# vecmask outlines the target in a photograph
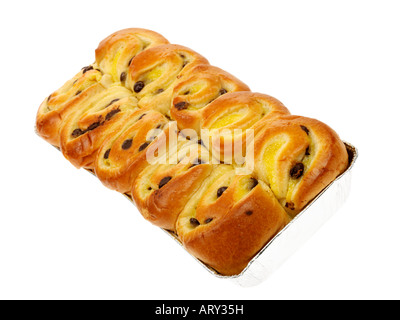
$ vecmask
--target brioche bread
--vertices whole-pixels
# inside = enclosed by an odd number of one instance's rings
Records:
[[[186,47],[170,43],[161,35],[150,30],[132,28],[118,31],[101,41],[95,52],[95,62],[79,71],[75,76],[43,101],[38,110],[36,120],[37,133],[49,143],[59,148],[64,156],[76,167],[90,169],[106,187],[130,196],[144,218],[159,227],[173,232],[189,252],[222,275],[238,275],[256,254],[294,217],[348,166],[348,157],[344,144],[334,130],[318,120],[294,115],[278,100],[266,94],[251,92],[248,86],[231,74],[211,64],[205,57]]]

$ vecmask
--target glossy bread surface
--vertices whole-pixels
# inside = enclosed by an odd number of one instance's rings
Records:
[[[253,257],[294,217],[348,166],[347,152],[337,133],[327,125],[315,119],[292,115],[282,102],[266,94],[251,92],[249,86],[230,73],[213,65],[202,55],[184,46],[173,44],[157,32],[138,28],[129,28],[114,33],[101,41],[95,52],[95,62],[83,68],[60,88],[45,98],[37,113],[36,122],[37,133],[51,144],[59,148],[67,160],[78,168],[90,169],[106,187],[131,196],[144,218],[157,226],[174,232],[183,245],[190,253],[221,274],[228,275],[239,274]]]

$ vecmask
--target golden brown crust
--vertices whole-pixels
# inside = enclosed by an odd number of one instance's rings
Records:
[[[135,28],[121,30],[116,32],[106,38],[101,42],[96,50],[96,63],[83,68],[79,73],[43,101],[38,111],[36,121],[36,130],[40,136],[53,145],[60,147],[59,134],[61,124],[65,118],[85,101],[86,97],[90,97],[96,94],[103,89],[100,81],[109,82],[119,82],[122,78],[124,83],[127,74],[130,60],[139,53],[149,48],[168,43],[168,40],[159,34],[150,30]],[[103,80],[103,73],[109,75]],[[121,75],[125,72],[125,76]]]
[[[92,96],[102,91],[104,88],[101,83],[102,73],[91,66],[89,66],[90,70],[84,68],[70,80],[65,83],[61,88],[54,92],[42,102],[38,110],[36,118],[36,129],[39,135],[48,142],[53,145],[59,147],[59,131],[62,123],[66,116],[81,106],[79,105]]]
[[[133,113],[138,110],[137,105],[137,101],[129,90],[120,86],[112,86],[80,104],[80,108],[66,117],[61,127],[60,134],[60,144],[61,150],[64,155],[71,163],[77,167],[84,167],[88,169],[94,169],[94,163],[98,150],[101,146],[106,138],[115,135],[123,124],[129,121],[130,117],[134,117]]]
[[[126,78],[130,62],[136,55],[143,51],[156,46],[170,43],[163,36],[153,31],[139,28],[128,28],[116,32],[101,41],[95,52],[96,58],[96,63],[103,72],[110,74],[115,82],[119,81],[124,82]]]
[[[136,180],[132,192],[132,196],[141,213],[144,217],[155,225],[165,229],[175,231],[175,226],[176,220],[182,210],[193,194],[200,186],[205,178],[208,176],[215,165],[203,159],[208,159],[208,150],[198,143],[187,142],[187,143],[179,145],[177,161],[177,164],[172,163],[168,164],[162,163],[149,166],[143,170]],[[206,152],[207,155],[202,157]]]
[[[248,92],[234,92],[228,93],[218,98],[203,109],[201,113],[200,126],[204,133],[202,139],[206,146],[214,152],[215,157],[226,163],[232,164],[239,164],[243,163],[246,152],[246,147],[253,139],[253,138],[263,126],[262,122],[269,121],[290,114],[289,110],[278,100],[268,95],[264,94],[247,91]]]
[[[262,127],[255,139],[254,150],[255,172],[258,178],[269,184],[272,190],[285,208],[292,216],[296,214],[332,181],[348,167],[348,155],[344,144],[336,133],[327,125],[315,119],[298,116],[286,116],[278,119],[261,121],[260,126]]]
[[[169,115],[173,89],[177,81],[186,73],[191,73],[194,67],[199,64],[208,64],[208,60],[196,52],[186,47],[173,44],[167,44],[148,49],[135,57],[132,61],[129,70],[126,82],[126,86],[133,91],[138,99],[139,108],[148,109],[154,109],[164,114]]]
[[[192,71],[182,76],[177,82],[174,88],[172,96],[172,103],[170,111],[172,119],[177,120],[178,129],[191,128],[200,133],[200,126],[204,117],[203,110],[216,99],[230,92],[243,91],[250,91],[249,87],[234,76],[223,70],[214,66],[207,64],[201,64],[194,67]]]
[[[246,129],[254,127],[257,123],[259,121],[263,119],[270,119],[290,114],[289,110],[280,101],[275,98],[265,94],[247,91],[249,92],[235,92],[229,93],[220,97],[204,108],[202,113],[201,126],[202,129],[211,129],[215,128],[228,129]],[[239,113],[240,117],[234,119],[230,121],[221,121],[235,113]]]
[[[139,173],[148,165],[147,153],[157,149],[160,143],[164,144],[162,137],[168,141],[168,121],[163,115],[156,111],[139,109],[119,128],[118,132],[104,141],[97,154],[95,165],[95,173],[102,183],[109,188],[122,193],[129,193],[132,188],[134,180]]]
[[[228,172],[213,183],[200,195],[195,208],[190,202],[178,218],[177,227],[178,235],[184,246],[190,253],[222,274],[227,275],[232,275],[240,273],[256,253],[278,232],[291,220],[266,185],[261,182],[256,184],[251,176],[234,176],[232,172]],[[220,196],[220,189],[228,187]]]

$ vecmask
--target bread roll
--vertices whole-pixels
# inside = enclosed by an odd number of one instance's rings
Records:
[[[132,28],[115,32],[100,43],[95,53],[96,59],[43,101],[39,108],[36,119],[37,133],[52,145],[59,147],[65,157],[76,167],[90,169],[106,187],[131,196],[144,218],[159,227],[174,232],[188,252],[222,275],[236,275],[243,271],[254,256],[311,201],[348,167],[348,157],[345,146],[335,131],[318,120],[292,115],[280,101],[266,94],[251,92],[247,85],[231,74],[213,65],[202,55],[184,46],[169,43],[163,36],[150,30]]]

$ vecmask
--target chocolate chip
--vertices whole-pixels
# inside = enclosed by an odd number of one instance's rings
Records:
[[[209,223],[214,219],[212,218],[208,218],[203,222],[207,224]]]
[[[291,210],[294,210],[295,208],[294,203],[290,202],[286,202],[285,207]]]
[[[198,158],[192,163],[198,165],[198,164],[202,164],[206,163],[202,160]]]
[[[213,99],[208,102],[208,104],[211,104],[216,98]]]
[[[225,187],[220,187],[217,191],[217,197],[220,197],[225,191],[228,187],[224,186]]]
[[[297,179],[301,177],[303,175],[304,169],[304,164],[302,163],[296,163],[294,167],[290,170],[290,175],[293,179]]]
[[[172,178],[173,177],[167,176],[163,178],[160,182],[158,188],[159,186],[159,190],[160,189],[169,182]]]
[[[165,89],[161,88],[157,90],[156,93],[156,94],[160,94],[161,93],[165,91],[163,90]]]
[[[113,116],[121,111],[118,107],[117,109],[114,109],[107,114],[105,118],[107,122],[109,120],[113,117]]]
[[[134,88],[133,88],[136,93],[138,93],[143,89],[145,85],[144,83],[145,82],[139,81],[135,83]]]
[[[251,181],[250,190],[254,188],[258,185],[258,180],[254,178],[251,178]]]
[[[151,142],[146,142],[142,144],[139,148],[139,152],[145,149],[150,143]]]
[[[127,76],[126,72],[122,72],[120,76],[120,81],[123,82],[125,81]]]
[[[227,90],[223,88],[219,91],[220,95],[226,94],[227,92]]]
[[[134,57],[133,57],[129,60],[128,65],[129,67],[131,63]]]
[[[184,68],[189,62],[190,61],[186,60],[186,56],[182,54],[179,54],[180,56],[183,60],[182,68]]]
[[[76,96],[82,93],[83,92],[79,90],[79,91],[76,92],[75,95]]]
[[[104,109],[108,107],[114,103],[120,100],[119,98],[115,99],[114,99],[104,107]]]
[[[253,214],[253,211],[249,210],[244,213],[249,216]]]
[[[309,145],[306,149],[305,154],[306,155],[310,155],[310,149]]]
[[[104,154],[104,159],[108,159],[109,157],[109,156],[111,149],[108,149]]]
[[[190,90],[186,91],[183,95],[189,95],[190,94]]]
[[[200,222],[195,218],[190,218],[190,224],[195,227],[196,227],[200,225]]]
[[[308,134],[309,134],[309,132],[308,128],[302,125],[300,125],[301,129],[304,131]]]
[[[93,70],[93,66],[89,66],[82,68],[83,72],[84,75],[87,71]]]
[[[189,168],[191,168],[200,164],[204,164],[206,162],[204,162],[200,159],[197,158],[192,164]]]
[[[175,103],[175,108],[179,110],[187,109],[189,105],[190,104],[184,101],[183,101],[181,102],[180,102],[176,104]]]
[[[86,132],[78,128],[74,130],[73,131],[71,134],[72,137],[74,138],[78,137]]]
[[[132,145],[132,143],[133,139],[127,139],[123,142],[122,147],[122,149],[126,150],[130,148]]]
[[[90,131],[95,129],[101,125],[101,122],[94,122],[96,123],[92,123],[87,129],[87,131]]]

